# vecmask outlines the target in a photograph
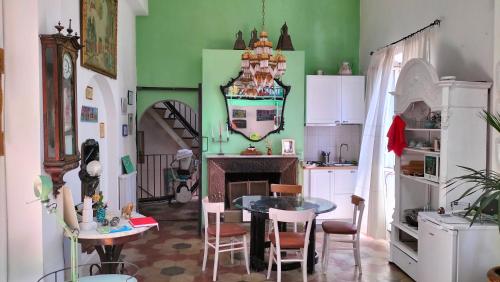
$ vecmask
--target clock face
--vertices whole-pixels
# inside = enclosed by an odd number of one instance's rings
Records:
[[[72,77],[72,69],[73,67],[71,57],[68,52],[63,55],[63,77],[66,79],[68,79]]]

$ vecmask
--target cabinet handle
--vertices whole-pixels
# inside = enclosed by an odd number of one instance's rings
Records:
[[[339,123],[341,122],[338,120],[337,119],[334,123],[338,124]]]
[[[344,120],[343,123],[348,123],[349,121]]]
[[[352,174],[357,172],[355,170],[351,170],[350,173]]]
[[[434,236],[435,236],[435,234],[430,232],[429,231],[429,235]]]
[[[332,173],[332,171],[328,171],[328,173]]]

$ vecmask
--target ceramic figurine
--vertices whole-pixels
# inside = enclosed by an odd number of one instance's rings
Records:
[[[288,27],[286,23],[281,27],[281,35],[280,35],[276,49],[282,50],[286,50],[293,51],[294,49],[290,35],[288,33]]]
[[[129,203],[122,208],[122,212],[121,216],[126,219],[129,219],[131,216],[133,209],[134,205],[131,203]]]
[[[251,38],[249,42],[248,47],[249,49],[253,49],[255,43],[259,40],[257,34],[257,30],[254,28],[251,33]]]
[[[236,40],[234,44],[233,50],[245,50],[246,48],[245,43],[242,37],[242,34],[241,30],[236,33]]]
[[[343,62],[339,70],[339,75],[352,75],[352,70],[349,62]]]

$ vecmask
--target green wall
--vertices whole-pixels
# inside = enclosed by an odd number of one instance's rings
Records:
[[[232,77],[236,77],[239,71],[240,65],[240,60],[242,51],[224,50],[203,50],[203,80],[202,122],[203,128],[202,135],[210,137],[212,128],[216,129],[221,122],[225,125],[227,121],[227,112],[223,96],[220,90],[220,85],[225,85]],[[291,90],[288,96],[285,104],[284,117],[284,130],[277,134],[273,134],[267,137],[272,143],[273,154],[281,154],[281,139],[291,138],[295,140],[296,144],[296,152],[299,158],[302,159],[304,150],[304,108],[305,96],[304,51],[296,51],[294,52],[283,52],[287,59],[287,70],[282,80],[287,85],[291,85]],[[251,143],[262,152],[266,152],[264,141],[258,142],[250,142],[242,136],[238,134],[230,134],[228,143],[223,143],[223,152],[230,154],[238,154],[242,151]],[[206,154],[215,154],[219,152],[219,145],[210,141],[208,143],[204,140],[203,148],[208,150],[203,155],[203,165],[206,169]],[[206,194],[207,188],[207,170],[203,169],[203,194]]]
[[[149,0],[149,16],[138,17],[136,27],[138,86],[165,86],[196,87],[202,78],[201,66],[202,60],[202,49],[232,49],[237,31],[241,30],[248,45],[251,30],[255,27],[260,31],[261,27],[261,1],[255,0]],[[359,7],[359,0],[267,0],[266,5],[266,28],[270,35],[270,39],[276,46],[282,25],[286,20],[295,49],[305,51],[305,74],[312,74],[318,69],[322,69],[328,74],[336,73],[340,64],[344,59],[351,62],[355,73],[358,73],[359,33],[360,28]],[[143,99],[141,94],[138,99]]]

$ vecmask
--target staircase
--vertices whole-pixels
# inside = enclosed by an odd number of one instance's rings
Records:
[[[193,151],[198,150],[200,146],[198,114],[189,107],[182,103],[174,101],[165,101],[155,104],[153,107],[154,111],[159,114],[180,139],[182,139]]]

